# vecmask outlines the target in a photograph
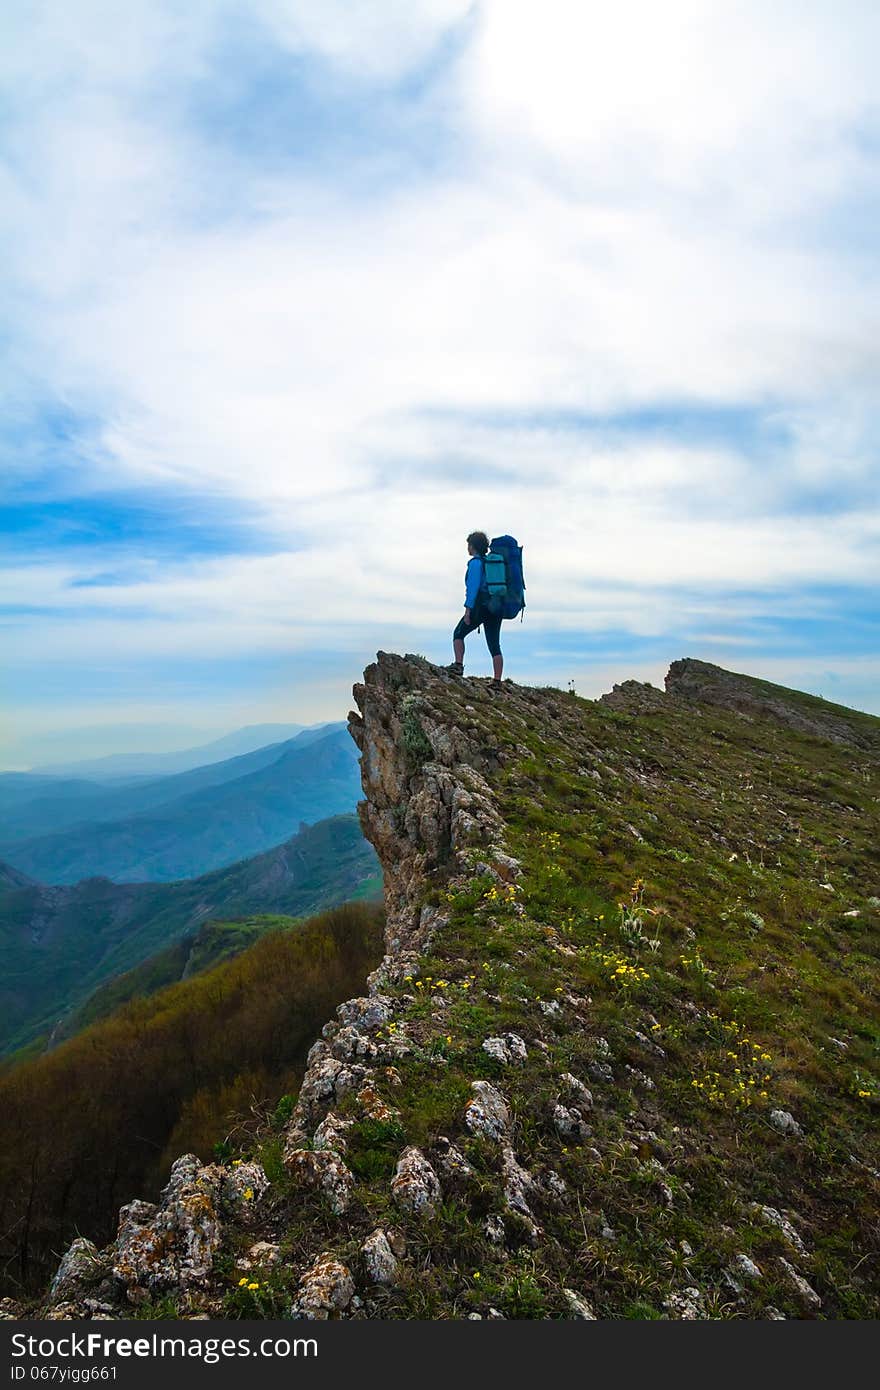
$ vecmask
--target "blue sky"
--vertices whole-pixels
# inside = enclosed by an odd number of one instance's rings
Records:
[[[258,722],[336,719],[348,709],[351,685],[379,647],[448,660],[449,632],[462,606],[463,538],[473,527],[516,534],[525,546],[529,604],[524,624],[505,627],[508,675],[599,693],[629,676],[660,683],[670,661],[689,654],[880,713],[877,596],[880,550],[878,354],[880,135],[874,56],[880,49],[880,11],[868,1],[747,3],[528,0],[127,0],[43,0],[0,17],[0,216],[9,253],[0,265],[0,452],[4,484],[0,536],[3,733],[0,767],[130,748],[138,725],[144,748]],[[489,670],[478,638],[468,669]]]

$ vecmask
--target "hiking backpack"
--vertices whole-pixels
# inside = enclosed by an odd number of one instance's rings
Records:
[[[503,536],[491,540],[489,552],[484,558],[484,586],[487,593],[486,606],[491,613],[509,619],[524,611],[525,603],[522,558],[522,548],[512,536]]]

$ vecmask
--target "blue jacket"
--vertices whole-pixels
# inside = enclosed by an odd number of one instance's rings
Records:
[[[484,571],[483,560],[481,556],[477,555],[471,558],[468,563],[465,576],[466,591],[465,600],[465,607],[472,609],[476,606],[478,594],[483,583]]]

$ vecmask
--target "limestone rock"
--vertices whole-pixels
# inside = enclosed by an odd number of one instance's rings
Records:
[[[317,1151],[298,1149],[285,1154],[284,1163],[295,1182],[306,1189],[319,1190],[328,1200],[332,1210],[338,1214],[345,1212],[349,1205],[354,1185],[353,1175],[338,1153],[329,1149]]]
[[[527,1048],[523,1039],[517,1034],[511,1032],[500,1036],[487,1037],[482,1044],[482,1049],[491,1057],[505,1066],[526,1061],[528,1056]]]
[[[251,1219],[258,1203],[270,1186],[269,1181],[262,1166],[254,1161],[234,1165],[224,1172],[220,1185],[220,1196],[221,1210],[225,1216],[233,1216],[246,1221]]]
[[[245,1256],[236,1261],[236,1268],[243,1270],[249,1270],[254,1268],[273,1267],[280,1263],[281,1257],[280,1245],[266,1241],[257,1241],[249,1249]]]
[[[571,1073],[566,1072],[561,1075],[562,1086],[570,1101],[574,1105],[583,1113],[589,1112],[593,1106],[593,1100],[592,1093],[582,1081]]]
[[[770,1111],[768,1119],[770,1124],[781,1134],[788,1137],[802,1137],[803,1130],[791,1113],[780,1109],[775,1109]]]
[[[387,1104],[372,1084],[365,1084],[357,1093],[357,1101],[366,1117],[375,1121],[388,1123],[399,1119],[401,1113],[398,1109]]]
[[[667,1310],[671,1319],[678,1320],[701,1320],[707,1317],[702,1293],[697,1287],[690,1286],[669,1296],[664,1302],[664,1306]]]
[[[351,1027],[364,1034],[375,1034],[391,1020],[393,1012],[393,1000],[386,996],[375,995],[368,997],[360,997],[346,1001],[337,1008],[337,1015],[344,1026]]]
[[[553,1106],[552,1113],[552,1118],[555,1129],[562,1139],[580,1142],[589,1137],[592,1131],[589,1125],[587,1125],[579,1111],[569,1108],[558,1103]]]
[[[341,1061],[346,1062],[358,1059],[372,1059],[377,1056],[379,1050],[375,1042],[355,1027],[347,1025],[339,1029],[329,1044],[333,1057]]]
[[[433,1153],[435,1157],[435,1166],[439,1169],[444,1189],[448,1189],[453,1192],[463,1192],[475,1176],[474,1169],[467,1161],[461,1151],[444,1136],[440,1136],[433,1146]]]
[[[819,1312],[822,1305],[820,1297],[804,1277],[800,1275],[788,1260],[780,1256],[778,1260],[779,1265],[787,1277],[801,1306],[806,1313],[814,1314]]]
[[[88,1239],[79,1236],[73,1242],[63,1257],[51,1283],[48,1298],[50,1304],[74,1302],[85,1297],[107,1271],[107,1261],[101,1257],[96,1246]]]
[[[130,1301],[140,1301],[144,1296],[176,1287],[184,1291],[205,1282],[213,1267],[213,1257],[220,1243],[221,1229],[218,1208],[223,1170],[213,1165],[203,1168],[195,1155],[187,1154],[175,1161],[160,1206],[136,1200],[121,1209],[112,1272],[126,1287]]]
[[[402,1208],[420,1216],[433,1214],[441,1196],[440,1183],[434,1170],[419,1148],[410,1145],[401,1153],[391,1184],[392,1197]]]
[[[330,1150],[342,1156],[347,1152],[347,1132],[352,1128],[354,1120],[340,1118],[335,1112],[330,1111],[315,1131],[313,1139],[313,1149],[317,1151]]]
[[[745,1253],[740,1253],[735,1256],[733,1262],[733,1267],[738,1275],[754,1282],[758,1281],[763,1277],[760,1269]]]
[[[465,1110],[465,1124],[474,1133],[499,1142],[508,1134],[511,1119],[509,1107],[502,1093],[487,1081],[474,1081],[472,1085],[473,1097],[467,1104]]]
[[[790,1220],[782,1213],[778,1209],[765,1205],[754,1203],[750,1207],[750,1211],[761,1220],[776,1227],[793,1249],[802,1254],[806,1253],[806,1248],[802,1239]]]
[[[398,1263],[384,1230],[377,1228],[363,1243],[361,1250],[368,1276],[374,1284],[394,1284]]]
[[[321,1253],[302,1277],[291,1310],[291,1317],[312,1320],[328,1320],[343,1317],[355,1296],[355,1285],[348,1267],[329,1253]]]
[[[563,1288],[563,1294],[570,1310],[571,1316],[576,1319],[587,1320],[597,1320],[596,1315],[591,1306],[583,1297],[570,1288]]]

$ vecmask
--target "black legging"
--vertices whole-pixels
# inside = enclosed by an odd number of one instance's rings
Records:
[[[488,649],[493,657],[501,655],[500,640],[500,635],[502,616],[486,613],[479,601],[471,613],[470,624],[463,615],[453,634],[453,640],[462,640],[482,624]]]

